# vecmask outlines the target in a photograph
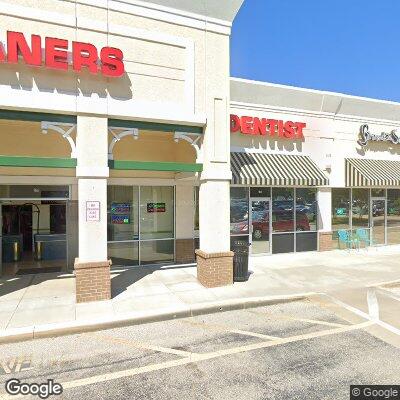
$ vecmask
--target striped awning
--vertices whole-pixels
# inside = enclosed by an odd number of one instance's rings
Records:
[[[262,153],[246,153],[232,152],[231,156],[232,184],[253,185],[282,186],[324,186],[329,184],[328,179],[309,156],[295,155],[266,154]]]
[[[367,159],[360,159],[350,158],[346,160],[346,187],[377,187],[400,186],[400,161],[377,160]]]

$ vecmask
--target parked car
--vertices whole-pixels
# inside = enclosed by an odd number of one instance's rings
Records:
[[[272,227],[274,232],[292,232],[294,229],[294,225],[293,212],[289,211],[281,210],[276,209],[273,213]],[[270,223],[269,218],[269,213],[264,213],[263,217],[256,220],[254,218],[252,222],[253,231],[252,236],[254,240],[259,240],[269,236],[269,227]],[[310,227],[309,220],[306,213],[297,212],[296,219],[296,231],[309,231]]]
[[[372,213],[374,217],[378,216],[382,216],[386,213],[385,212],[384,202],[381,203],[383,204],[378,204],[374,203],[372,210]]]
[[[273,202],[273,208],[275,209],[279,209],[287,211],[289,211],[293,210],[294,205],[294,201],[292,200],[276,200],[274,201]]]

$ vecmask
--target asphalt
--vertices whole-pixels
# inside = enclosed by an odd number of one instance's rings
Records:
[[[351,307],[344,303],[352,296],[348,293],[340,298],[319,297],[266,306],[224,312],[66,336],[38,339],[17,343],[0,345],[0,399],[4,394],[4,382],[12,376],[24,382],[43,382],[51,377],[64,386],[63,399],[218,399],[258,399],[349,399],[349,384],[394,384],[400,381],[400,335],[380,325],[381,320],[372,318],[368,309],[365,317],[354,301]],[[400,299],[397,288],[386,289],[393,296],[392,300]],[[380,315],[386,316],[386,303],[379,300]],[[400,327],[400,313],[398,319],[393,327]],[[359,293],[353,292],[354,299],[360,297]]]

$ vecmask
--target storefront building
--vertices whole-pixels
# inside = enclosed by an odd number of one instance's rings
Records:
[[[110,260],[115,267],[195,261],[195,241],[201,243],[197,256],[205,285],[232,281],[232,256],[229,238],[229,192],[231,175],[229,157],[229,39],[232,22],[243,0],[224,0],[204,7],[204,3],[165,0],[143,1],[69,1],[47,0],[38,2],[27,0],[6,0],[1,6],[0,55],[0,131],[1,135],[0,180],[2,251],[1,271],[3,275],[62,270],[76,273],[77,302],[110,298]]]
[[[232,78],[231,83],[231,164],[233,176],[231,190],[231,237],[250,240],[252,255],[260,255],[354,247],[366,247],[378,245],[400,244],[400,134],[399,130],[400,104],[345,95],[244,80]]]
[[[398,140],[395,132],[400,120],[399,104],[229,78],[229,39],[232,22],[243,0],[227,0],[204,2],[117,0],[42,1],[40,11],[31,0],[7,0],[2,3],[0,39],[0,169],[1,275],[56,271],[75,271],[78,302],[106,299],[111,297],[110,266],[118,268],[160,264],[197,262],[198,280],[207,287],[233,283],[231,241],[237,238],[249,241],[252,256],[266,256],[275,253],[329,250],[339,246],[338,231],[367,230],[369,245],[400,243],[399,201],[400,177]]]

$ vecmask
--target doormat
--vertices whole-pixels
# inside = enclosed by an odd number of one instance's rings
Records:
[[[26,275],[31,274],[48,273],[61,272],[61,267],[49,267],[45,268],[38,268],[20,269],[18,270],[16,275]]]

